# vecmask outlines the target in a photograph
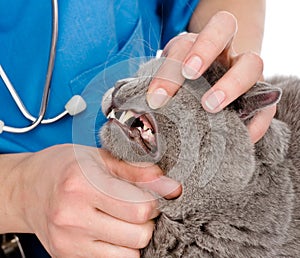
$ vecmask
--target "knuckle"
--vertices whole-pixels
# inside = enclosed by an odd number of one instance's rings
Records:
[[[108,252],[104,252],[106,253],[102,256],[100,257],[118,258],[140,258],[140,251],[137,249],[130,249],[128,248],[124,250],[125,249],[121,249],[121,251],[118,249],[113,248],[115,249]]]
[[[265,131],[265,127],[266,126],[262,127],[258,125],[253,123],[251,127],[249,129],[250,137],[252,141],[253,142],[257,142],[264,134],[266,130]]]
[[[192,47],[194,42],[191,40],[190,40],[188,36],[182,35],[180,36],[178,36],[176,40],[170,46],[168,50],[168,56],[177,56],[182,53],[183,50],[190,50]]]
[[[203,55],[205,55],[205,53],[207,53],[207,57],[208,59],[211,58],[211,55],[213,52],[215,56],[217,52],[218,53],[219,53],[223,50],[223,46],[216,41],[211,39],[207,37],[206,38],[202,38],[201,41],[202,48],[206,50],[207,51],[203,51]]]
[[[64,193],[74,193],[80,191],[81,188],[82,190],[83,182],[82,178],[77,174],[73,172],[77,170],[78,170],[78,165],[72,164],[66,169],[70,171],[66,173],[67,175],[67,176],[62,182],[60,186],[60,190]]]
[[[130,254],[129,256],[128,254],[128,257],[133,258],[140,258],[140,251],[138,250],[133,250]],[[124,257],[123,255],[122,258]]]
[[[242,84],[242,79],[238,76],[240,75],[234,74],[235,75],[231,76],[230,81],[231,79],[230,85],[233,85],[234,87],[234,89],[238,90],[238,92],[242,91],[244,87],[243,82]]]
[[[153,210],[154,208],[151,202],[150,202],[137,206],[136,217],[137,223],[146,223],[150,218],[151,220],[152,213],[153,215]]]
[[[253,117],[248,126],[247,126],[249,131],[250,137],[253,143],[257,142],[266,132],[269,127],[271,123],[272,119],[276,112],[276,105],[274,105],[269,107],[264,110],[262,110]]]
[[[260,72],[264,71],[263,70],[264,65],[263,60],[259,55],[254,52],[248,52],[244,54],[244,58],[248,59],[250,63],[251,62],[253,64],[254,68],[255,68]]]
[[[71,192],[72,193],[61,192],[50,204],[50,206],[47,211],[47,218],[50,224],[59,228],[68,227],[80,226],[82,221],[77,219],[76,217],[81,208],[85,207],[85,199],[81,193],[77,193]],[[73,202],[76,201],[76,205],[75,202]]]
[[[60,206],[55,209],[53,209],[50,213],[49,211],[48,217],[49,221],[52,225],[60,228],[70,224],[71,223],[69,213],[66,208],[60,207]]]
[[[154,224],[153,222],[149,222],[147,223],[141,227],[138,240],[137,241],[135,248],[136,248],[140,249],[146,247],[151,239],[153,232],[154,228]]]
[[[237,20],[234,15],[226,11],[219,11],[212,17],[208,25],[211,31],[215,30],[219,35],[227,35],[231,37],[233,37],[236,33],[238,29],[238,24]]]
[[[63,241],[63,239],[55,237],[49,244],[50,252],[52,257],[64,257],[64,255],[66,255],[67,246],[66,245],[66,241]]]
[[[201,55],[201,59],[203,60],[204,64],[208,64],[212,63],[215,58],[224,50],[224,44],[215,39],[209,37],[211,36],[207,35],[202,35],[200,36],[195,44],[195,51]]]
[[[226,25],[230,25],[231,27],[236,29],[237,27],[237,18],[231,13],[227,11],[221,10],[223,11],[218,11],[214,17],[217,19],[221,20],[223,22],[221,23],[226,22]]]

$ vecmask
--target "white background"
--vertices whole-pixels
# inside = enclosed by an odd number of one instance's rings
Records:
[[[267,4],[265,28],[265,33],[262,52],[262,57],[264,61],[264,72],[265,78],[275,74],[292,75],[296,75],[300,77],[300,0],[266,0]]]

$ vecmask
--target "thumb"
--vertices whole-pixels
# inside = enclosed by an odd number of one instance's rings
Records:
[[[131,163],[116,159],[109,152],[104,150],[100,150],[102,156],[105,161],[106,165],[112,174],[118,177],[131,183],[136,185],[141,188],[156,192],[159,195],[168,199],[172,199],[177,197],[181,194],[182,190],[180,183],[174,180],[163,175],[163,171],[156,165],[151,163]]]

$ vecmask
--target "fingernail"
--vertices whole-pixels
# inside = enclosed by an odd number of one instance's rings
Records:
[[[184,65],[182,71],[182,75],[187,79],[195,79],[197,76],[198,75],[203,63],[202,62],[201,58],[198,56],[192,56]]]
[[[205,99],[205,104],[208,109],[212,111],[216,109],[216,108],[220,106],[225,99],[225,93],[222,91],[218,90],[213,92],[207,97],[206,101]]]
[[[150,108],[155,109],[157,109],[161,107],[167,103],[170,98],[170,97],[167,93],[163,88],[159,88],[154,91],[155,92],[149,93],[147,95],[147,100],[150,107]]]

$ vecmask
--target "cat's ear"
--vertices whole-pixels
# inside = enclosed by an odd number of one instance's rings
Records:
[[[234,108],[238,113],[241,119],[245,121],[253,117],[258,111],[274,104],[278,103],[280,99],[282,94],[282,90],[267,83],[263,82],[257,82],[251,89],[236,100],[233,104]]]

